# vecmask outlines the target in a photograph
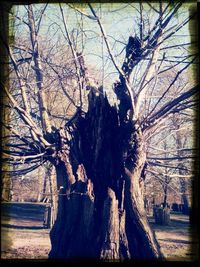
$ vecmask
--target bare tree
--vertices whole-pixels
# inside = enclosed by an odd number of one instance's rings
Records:
[[[194,174],[193,167],[193,163],[195,159],[195,149],[190,145],[193,141],[193,132],[194,110],[189,109],[184,111],[184,117],[181,113],[177,114],[174,114],[168,122],[165,132],[162,132],[162,134],[153,136],[149,144],[148,148],[147,159],[148,164],[147,173],[153,178],[148,177],[147,182],[147,188],[151,183],[151,179],[155,179],[161,184],[164,191],[164,198],[166,201],[167,194],[166,194],[169,190],[182,198],[183,203],[186,202],[187,210],[189,204],[188,197],[191,197],[191,192],[192,182]],[[183,198],[188,200],[183,200]]]
[[[195,154],[193,149],[193,151],[192,151],[185,149],[186,144],[188,143],[189,137],[191,133],[191,129],[190,128],[186,130],[182,129],[181,130],[180,124],[182,123],[177,123],[177,120],[181,120],[178,116],[174,116],[174,124],[176,125],[177,131],[175,132],[176,136],[175,138],[177,147],[177,153],[179,157],[178,164],[178,171],[180,176],[179,179],[181,196],[182,196],[183,209],[183,213],[188,214],[189,214],[189,197],[192,186],[191,179],[192,178],[188,179],[188,174],[192,172],[190,169],[192,165],[191,162],[189,165],[188,158],[188,151],[192,160]],[[180,159],[185,158],[185,161],[184,161]]]
[[[39,32],[46,10],[50,5],[43,5],[38,13],[37,6],[24,6],[25,16],[15,14],[15,20],[19,19],[27,27],[29,34],[26,51],[30,51],[30,62],[20,65],[21,59],[15,48],[4,41],[11,65],[11,75],[13,75],[13,85],[9,88],[5,81],[3,86],[8,105],[19,122],[24,125],[23,130],[12,122],[12,127],[5,122],[4,126],[10,133],[10,138],[17,140],[14,144],[10,142],[7,150],[8,142],[3,149],[3,158],[12,162],[31,164],[30,168],[20,169],[21,173],[28,172],[48,161],[55,167],[58,196],[58,212],[56,221],[50,233],[52,247],[49,258],[61,258],[88,257],[107,260],[124,259],[153,259],[162,257],[159,246],[148,222],[144,206],[142,190],[145,176],[148,140],[157,135],[168,126],[168,120],[172,115],[193,107],[197,101],[195,95],[198,89],[196,85],[188,82],[185,86],[181,86],[181,79],[186,71],[195,63],[196,55],[190,55],[185,48],[191,43],[185,42],[179,44],[182,52],[175,56],[176,46],[172,40],[177,40],[175,34],[182,30],[195,14],[183,16],[178,25],[176,19],[183,11],[182,3],[178,2],[173,5],[166,3],[154,4],[129,4],[127,8],[134,16],[135,22],[133,28],[135,35],[126,32],[127,39],[120,41],[120,36],[109,36],[103,23],[104,16],[110,16],[112,10],[103,12],[100,5],[94,6],[90,4],[82,6],[60,4],[56,6],[57,19],[52,23],[65,39],[70,61],[66,66],[74,75],[68,74],[64,83],[64,67],[62,71],[50,58],[44,56],[40,44],[41,40]],[[104,46],[102,58],[107,58],[110,71],[108,75],[113,71],[118,78],[113,84],[113,94],[117,100],[114,106],[106,94],[105,63],[104,61],[102,82],[104,86],[91,77],[87,62],[86,48],[92,34],[100,37]],[[56,85],[55,95],[60,94],[64,104],[73,106],[70,115],[62,114],[60,126],[55,121],[48,104],[47,96],[52,90],[47,78],[48,71],[55,75]],[[75,31],[65,10],[77,17],[78,24],[83,23],[75,39]],[[163,73],[171,72],[163,86]],[[117,53],[122,48],[125,53]],[[32,88],[36,93],[32,97]],[[70,84],[74,80],[74,87]],[[176,95],[172,94],[176,88]],[[125,8],[121,3],[121,8]]]

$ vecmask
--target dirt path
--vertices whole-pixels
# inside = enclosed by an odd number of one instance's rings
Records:
[[[15,216],[10,216],[9,218],[5,216],[2,218],[1,237],[1,258],[14,259],[47,259],[51,246],[49,236],[49,229],[44,229],[41,214],[33,218],[23,217],[23,219]],[[189,226],[189,217],[181,214],[171,214],[171,221],[169,226],[156,225],[152,217],[149,218],[150,223],[155,232],[162,251],[167,260],[186,261],[190,261],[194,259],[194,253],[191,249],[192,244],[197,249],[197,240],[191,239],[191,230]]]
[[[16,203],[12,204],[8,203],[5,203],[2,208],[1,226],[1,258],[14,259],[43,259],[48,258],[48,254],[50,250],[51,246],[49,236],[49,229],[45,229],[43,225],[44,211],[44,205],[39,205],[31,203]]]
[[[43,259],[48,258],[48,254],[50,250],[51,246],[49,236],[49,230],[47,229],[33,229],[35,230],[27,229],[17,229],[2,227],[1,238],[2,236],[1,244],[1,248],[2,252],[1,256],[2,258],[13,259]]]

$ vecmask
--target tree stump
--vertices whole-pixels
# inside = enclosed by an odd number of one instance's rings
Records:
[[[155,223],[158,224],[165,225],[169,225],[170,221],[170,209],[166,207],[166,208],[159,207],[155,207],[154,210],[154,215]]]

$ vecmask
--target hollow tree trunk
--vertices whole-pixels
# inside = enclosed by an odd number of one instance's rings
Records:
[[[56,168],[58,184],[60,189],[58,207],[58,213],[56,221],[50,233],[52,248],[49,254],[49,258],[54,258],[71,259],[76,258],[99,259],[110,261],[128,259],[149,259],[161,257],[159,246],[149,225],[144,207],[143,196],[140,185],[141,174],[143,170],[145,162],[144,143],[142,137],[142,133],[135,125],[128,123],[122,126],[118,114],[118,110],[110,105],[106,97],[99,95],[91,91],[89,95],[89,106],[87,114],[80,116],[76,122],[68,128],[68,139],[62,136],[63,142],[62,150],[58,153],[59,157],[56,161]]]

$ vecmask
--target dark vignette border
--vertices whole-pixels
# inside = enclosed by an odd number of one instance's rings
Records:
[[[44,3],[57,3],[61,2],[68,3],[86,3],[90,2],[95,3],[113,3],[140,2],[136,0],[129,1],[125,0],[92,0],[62,0],[58,1],[52,0],[39,0],[31,1],[21,0],[19,1],[0,1],[0,61],[0,107],[2,107],[4,97],[3,94],[3,86],[8,67],[5,63],[7,58],[7,53],[4,47],[2,40],[8,40],[9,32],[9,27],[8,14],[6,11],[11,9],[12,5],[18,5]],[[198,264],[199,260],[199,227],[198,223],[199,205],[199,186],[200,162],[198,153],[197,156],[193,166],[195,178],[192,181],[192,208],[190,216],[191,224],[191,228],[193,231],[193,238],[198,236],[198,245],[192,242],[190,254],[193,255],[198,255],[196,259],[195,257],[192,262],[167,261],[161,262],[134,261],[124,262],[122,264],[128,265],[132,266],[132,263],[137,265],[142,265],[146,266],[146,263],[152,263],[156,265],[161,266],[169,264],[180,266],[186,265],[190,266],[194,264]],[[21,259],[12,260],[0,258],[1,266],[8,265],[18,264],[23,267],[25,264],[32,265],[32,266],[39,263],[52,264],[75,265],[73,264],[89,265],[93,266],[97,264],[102,264],[101,260],[100,262],[89,261],[91,260],[81,261],[81,262],[77,260],[71,261],[53,260]],[[196,26],[192,29],[196,34],[196,38],[198,53],[199,55],[199,28],[200,6],[200,2],[193,0],[182,1],[184,2],[197,3],[197,10],[190,10],[191,13],[197,11],[197,15],[195,17],[196,23],[190,24],[188,28]],[[196,149],[197,153],[199,152],[200,146],[200,140],[199,136],[200,130],[199,124],[200,118],[200,107],[198,104],[196,114],[194,125],[194,130],[195,134],[194,145]],[[199,84],[199,61],[200,59],[198,55],[198,63],[197,67],[194,71],[194,76],[196,80],[196,84],[200,85]],[[3,110],[4,109],[0,108],[0,142],[2,142],[2,130],[3,114]],[[0,171],[1,188],[2,192],[2,173]],[[0,146],[0,156],[2,160],[2,146]],[[198,102],[200,99],[200,87],[198,96],[197,94]],[[2,162],[0,159],[0,168],[2,171]],[[104,264],[121,264],[116,262],[116,263],[102,263]],[[156,2],[151,0],[148,2]],[[170,0],[172,3],[176,1]]]

